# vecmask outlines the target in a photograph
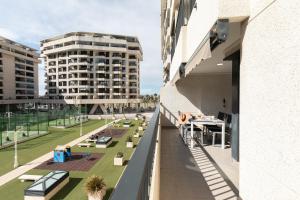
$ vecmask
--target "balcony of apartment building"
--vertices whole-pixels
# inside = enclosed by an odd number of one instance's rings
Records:
[[[23,77],[27,74],[26,73],[25,71],[15,70],[15,76],[18,77]]]
[[[108,82],[106,81],[99,81],[96,83],[96,87],[99,88],[108,88],[109,86]]]
[[[95,91],[97,91],[97,95],[104,96],[108,96],[109,94],[109,89],[107,88],[99,88]]]
[[[49,69],[47,75],[55,75],[56,73],[56,69],[54,67],[53,69]]]
[[[129,82],[129,87],[137,87],[137,83],[135,82]]]
[[[79,72],[78,79],[83,80],[89,80],[90,78],[90,77],[89,73],[82,73],[84,72],[80,73]]]
[[[78,70],[78,66],[76,65],[72,65],[68,67],[68,71],[77,71]]]
[[[26,69],[25,65],[21,64],[15,64],[15,69],[18,70],[26,70]]]
[[[122,81],[123,79],[123,77],[121,75],[117,74],[113,74],[113,81]]]
[[[136,81],[137,80],[137,76],[135,75],[129,75],[129,80],[132,81]]]
[[[109,60],[107,59],[105,58],[107,57],[102,56],[98,59],[96,59],[96,62],[97,66],[104,66],[108,64],[109,64]]]
[[[113,53],[112,55],[112,59],[120,60],[126,56],[121,54],[123,53]]]
[[[67,67],[59,67],[58,69],[58,73],[60,74],[64,74],[67,73]],[[55,70],[52,70],[56,72],[56,68]],[[49,71],[50,71],[50,70],[49,69]]]
[[[115,88],[122,88],[126,86],[124,81],[113,81],[112,87]]]
[[[62,74],[57,76],[59,77],[57,78],[62,79],[67,79],[67,75],[66,74]]]
[[[120,67],[120,66],[125,64],[125,61],[124,61],[120,59],[112,59],[112,65],[116,67]]]
[[[95,55],[95,57],[101,59],[105,59],[109,58],[109,52],[97,52]]]
[[[126,90],[125,89],[117,88],[113,88],[112,94],[115,96],[121,96],[126,93]]]
[[[121,74],[122,72],[122,67],[113,67],[113,74]]]
[[[92,72],[93,68],[93,66],[85,65],[79,65],[77,69],[78,72],[86,72],[88,73]]]
[[[132,74],[136,74],[137,72],[137,70],[135,69],[129,69],[129,73]]]
[[[107,67],[101,66],[97,66],[96,68],[96,72],[99,73],[103,74],[108,73],[109,73],[109,68]]]
[[[130,61],[134,61],[132,62],[136,61],[137,57],[138,56],[130,54],[128,57],[129,62]]]
[[[97,81],[104,81],[108,79],[109,79],[109,74],[97,73],[96,72],[96,77],[95,77]]]
[[[135,67],[137,66],[137,65],[136,61],[129,61],[129,67],[132,67],[130,68]]]

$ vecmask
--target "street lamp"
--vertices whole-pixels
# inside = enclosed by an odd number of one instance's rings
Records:
[[[80,136],[84,135],[83,134],[82,127],[82,121],[81,108],[81,100],[80,102]]]
[[[14,150],[15,148],[14,155],[14,168],[17,168],[19,166],[18,159],[17,149],[18,137],[18,133],[19,129],[23,129],[21,128],[16,128],[16,131],[14,133]]]
[[[81,101],[79,101],[79,105],[78,106],[78,101],[77,100],[78,96],[76,96],[75,100],[75,104],[78,109],[78,114],[80,118],[80,136],[82,136],[83,135],[82,124],[81,107]]]

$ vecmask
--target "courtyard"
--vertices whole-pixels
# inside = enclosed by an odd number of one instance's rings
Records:
[[[63,170],[68,170],[70,174],[70,182],[51,199],[87,199],[83,186],[86,179],[87,178],[92,175],[97,175],[103,177],[107,187],[107,193],[104,199],[108,199],[126,166],[126,164],[134,151],[134,148],[126,148],[126,141],[127,137],[133,135],[142,121],[136,120],[132,120],[132,124],[130,128],[111,127],[97,133],[97,135],[111,135],[113,139],[112,143],[108,148],[100,149],[93,146],[89,148],[74,146],[72,148],[73,160],[69,161],[64,165],[53,164],[51,160],[46,161],[35,168],[24,174],[44,175],[56,169]],[[49,127],[50,134],[19,144],[19,150],[18,154],[20,164],[24,164],[54,149],[56,145],[67,143],[79,137],[79,126],[74,126],[74,127],[62,129]],[[21,182],[16,177],[15,179],[0,187],[0,193],[6,197],[6,199],[22,199],[24,195],[24,190],[33,183],[31,182]],[[2,159],[5,160],[5,164],[1,169],[1,175],[12,170],[14,149],[9,147],[0,151]],[[106,120],[91,120],[83,124],[83,133],[85,134],[94,130],[104,125]],[[113,166],[113,162],[114,156],[119,152],[123,152],[125,161],[123,166]],[[133,138],[134,147],[138,144],[140,138]],[[122,120],[118,124],[122,124]]]

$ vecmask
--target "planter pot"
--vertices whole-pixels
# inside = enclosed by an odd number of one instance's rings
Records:
[[[139,131],[143,131],[145,129],[141,126],[139,126],[138,129]]]
[[[135,138],[139,138],[140,137],[139,133],[137,133],[132,136]]]
[[[118,157],[114,157],[114,165],[117,166],[122,166],[123,164],[123,157],[119,158]]]
[[[133,142],[126,142],[126,147],[129,148],[133,148]]]
[[[102,200],[106,193],[106,191],[104,190],[102,190],[93,194],[88,194],[88,200]]]

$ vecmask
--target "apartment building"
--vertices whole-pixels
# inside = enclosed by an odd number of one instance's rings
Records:
[[[138,99],[140,94],[140,62],[143,58],[142,49],[138,40],[136,37],[86,32],[73,32],[41,41],[41,53],[45,61],[46,73],[46,84],[47,94],[50,99],[58,98],[68,100],[68,99],[109,100],[114,99],[117,104],[118,100],[131,99]]]
[[[300,16],[298,1],[271,0],[267,1],[244,0],[161,0],[161,32],[164,85],[161,90],[160,122],[158,126],[158,151],[155,155],[156,164],[153,174],[155,192],[151,194],[154,199],[229,199],[258,200],[292,200],[299,199],[300,177],[300,153],[299,126],[299,104],[300,78],[298,53],[300,29],[296,21]],[[205,135],[204,144],[195,144],[194,138],[189,137],[187,146],[179,139],[181,134],[178,121],[179,112],[189,112],[195,115],[218,116],[218,113],[228,113],[232,118],[228,124],[229,132],[218,140],[226,140],[225,148],[212,144],[210,134]],[[174,193],[173,189],[179,187],[179,192]],[[177,173],[175,177],[171,172]]]
[[[17,102],[27,99],[33,99],[38,97],[38,59],[39,55],[35,49],[26,46],[10,40],[0,36],[0,101],[8,100],[7,103],[8,103],[12,100],[20,100]]]

